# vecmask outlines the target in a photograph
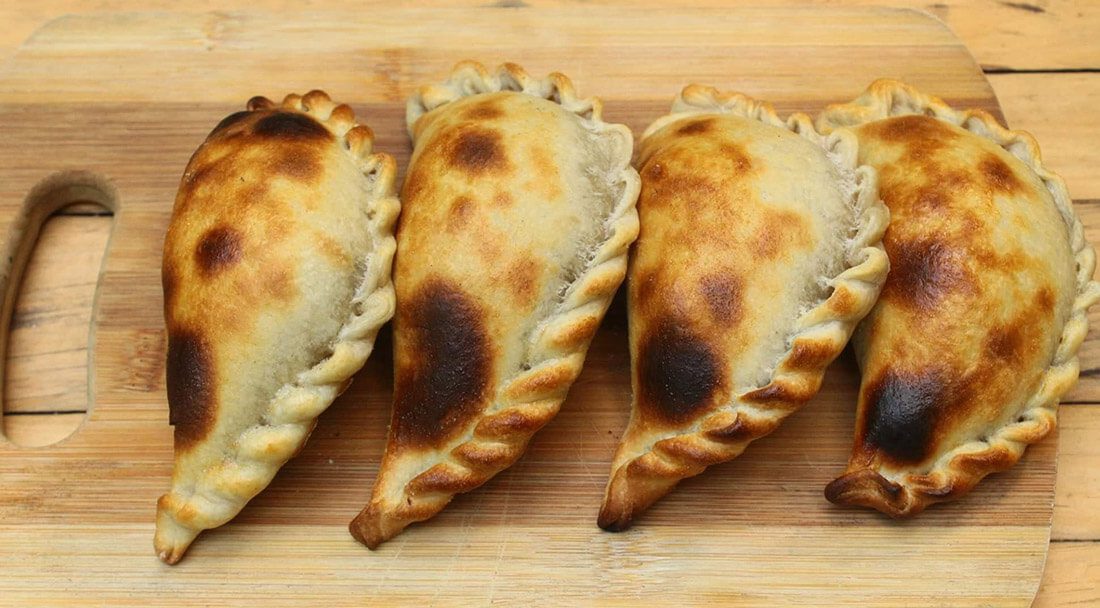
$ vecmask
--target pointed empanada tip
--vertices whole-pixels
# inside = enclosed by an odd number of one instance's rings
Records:
[[[158,559],[168,565],[174,565],[180,561],[186,552],[194,538],[194,536],[184,541],[177,540],[176,542],[167,541],[158,535],[154,540],[154,546]]]
[[[621,509],[607,503],[605,503],[599,514],[597,521],[598,526],[605,531],[610,532],[621,532],[630,528],[633,523],[632,513],[627,510]]]
[[[383,514],[373,505],[369,505],[349,523],[349,531],[354,538],[369,549],[374,550],[384,542],[396,534],[399,530],[387,535],[382,532],[382,522]]]
[[[889,480],[877,472],[869,469],[859,469],[845,474],[828,484],[824,492],[826,499],[837,505],[869,507],[895,518],[906,517],[914,514],[921,509],[912,499],[912,495],[905,486]]]
[[[162,497],[158,509],[154,539],[154,549],[159,559],[169,565],[173,565],[180,561],[200,531],[179,524],[164,505],[166,499]]]

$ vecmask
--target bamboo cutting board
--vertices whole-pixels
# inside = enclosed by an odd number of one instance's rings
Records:
[[[966,49],[941,23],[922,13],[884,9],[550,10],[520,4],[480,9],[370,9],[358,14],[271,15],[226,13],[194,15],[120,14],[60,19],[39,30],[0,73],[0,233],[6,240],[4,284],[12,285],[43,215],[73,200],[94,200],[115,209],[115,223],[100,281],[94,324],[88,420],[69,439],[43,449],[20,448],[0,439],[0,605],[52,603],[127,605],[260,602],[277,605],[408,602],[420,605],[523,604],[695,605],[1026,606],[1036,593],[1045,558],[1052,510],[1056,438],[1035,445],[1015,470],[990,478],[966,500],[933,508],[913,522],[892,522],[870,511],[837,508],[824,501],[822,489],[846,464],[858,376],[848,354],[833,366],[818,397],[738,459],[685,482],[624,534],[601,533],[594,523],[614,446],[628,416],[629,387],[625,313],[621,300],[611,310],[561,414],[540,433],[521,462],[427,523],[416,526],[373,553],[350,538],[345,526],[366,501],[382,450],[393,382],[387,331],[350,390],[322,417],[307,447],[233,523],[202,535],[178,567],[158,563],[151,546],[155,500],[169,485],[172,443],[163,388],[165,337],[161,313],[160,250],[178,180],[189,156],[213,126],[251,97],[322,88],[353,107],[377,133],[377,147],[407,162],[403,99],[419,84],[441,81],[459,58],[522,63],[535,76],[558,69],[572,76],[580,94],[605,97],[607,119],[640,130],[666,110],[675,92],[693,80],[771,100],[785,114],[851,98],[876,76],[899,77],[958,104],[999,112],[993,93]]]

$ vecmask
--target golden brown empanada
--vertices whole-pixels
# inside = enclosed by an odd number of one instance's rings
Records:
[[[559,73],[537,81],[517,66],[507,63],[491,76],[479,63],[459,63],[444,85],[423,87],[408,103],[407,123],[415,146],[402,193],[404,211],[399,229],[395,279],[398,309],[394,322],[395,376],[394,405],[388,443],[370,502],[349,527],[354,536],[372,549],[412,523],[436,515],[456,494],[474,489],[519,459],[532,435],[556,414],[570,386],[580,372],[589,343],[626,271],[628,247],[637,236],[638,175],[630,166],[632,135],[625,126],[603,123],[599,99],[578,99],[569,80]]]
[[[856,139],[841,130],[828,139],[819,135],[804,114],[781,121],[770,106],[736,94],[725,95],[694,84],[684,89],[669,115],[649,126],[640,144],[639,165],[643,184],[638,206],[642,226],[629,271],[629,332],[632,366],[633,412],[614,461],[598,523],[605,530],[629,528],[635,517],[686,477],[697,475],[708,466],[735,458],[753,441],[769,433],[818,391],[825,368],[842,351],[856,323],[872,308],[889,268],[880,242],[889,214],[877,197],[874,170],[856,165]]]
[[[194,154],[183,175],[164,246],[163,277],[165,313],[169,339],[166,373],[171,422],[175,427],[175,464],[171,490],[159,499],[154,546],[162,561],[176,563],[200,531],[225,524],[270,482],[277,470],[303,446],[319,415],[347,385],[369,356],[378,328],[392,316],[395,301],[390,274],[395,245],[392,229],[400,208],[394,192],[395,161],[388,155],[372,153],[373,135],[369,128],[356,124],[352,110],[316,90],[303,97],[291,94],[280,106],[260,97],[250,100],[248,109],[223,119]]]
[[[1096,254],[1086,242],[1062,180],[1042,167],[1038,145],[1029,134],[1005,129],[990,115],[979,110],[959,111],[902,83],[881,79],[852,103],[830,107],[818,119],[822,131],[851,126],[860,140],[859,158],[879,170],[881,194],[893,216],[883,242],[893,266],[879,302],[852,339],[863,375],[858,404],[855,443],[846,473],[826,488],[830,502],[872,507],[893,516],[911,516],[929,505],[965,494],[987,474],[1012,467],[1029,444],[1039,441],[1055,427],[1057,401],[1074,383],[1078,374],[1077,351],[1087,332],[1086,309],[1100,296],[1100,287],[1092,280]]]

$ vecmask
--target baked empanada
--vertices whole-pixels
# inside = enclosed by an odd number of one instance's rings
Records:
[[[896,517],[916,514],[931,504],[963,495],[987,474],[1012,467],[1029,444],[1039,441],[1055,427],[1057,402],[1078,378],[1077,351],[1087,332],[1086,308],[1096,301],[1100,288],[1092,280],[1096,254],[1086,242],[1062,179],[1042,167],[1038,145],[1029,134],[1005,129],[985,111],[956,111],[937,99],[896,81],[879,80],[852,103],[830,107],[818,118],[819,129],[853,128],[860,141],[859,159],[880,171],[880,192],[893,217],[883,241],[893,266],[879,302],[857,330],[853,342],[862,371],[854,446],[846,473],[826,487],[826,497],[834,503],[869,506]]]
[[[423,87],[408,103],[407,123],[415,146],[402,192],[404,210],[398,231],[398,252],[394,275],[398,303],[394,326],[394,405],[388,443],[370,502],[349,527],[355,537],[372,549],[413,522],[424,520],[442,510],[455,494],[474,489],[520,458],[531,436],[557,413],[569,387],[580,372],[589,343],[626,271],[628,247],[637,236],[638,175],[631,167],[632,135],[625,126],[603,123],[599,99],[578,99],[569,80],[559,73],[537,81],[517,66],[507,63],[491,76],[479,63],[459,63],[444,85]]]
[[[871,309],[888,272],[888,261],[880,242],[889,214],[877,197],[874,170],[856,165],[856,140],[843,130],[826,139],[818,134],[804,114],[781,121],[770,106],[736,94],[721,94],[711,88],[691,85],[673,103],[672,113],[649,126],[641,142],[638,162],[643,184],[638,206],[642,227],[629,269],[629,327],[633,394],[632,415],[614,460],[598,524],[607,531],[629,528],[636,516],[685,478],[699,474],[708,466],[735,458],[753,441],[769,433],[818,391],[825,368],[842,351],[856,323]]]
[[[345,389],[370,354],[378,328],[393,315],[394,295],[390,274],[395,245],[392,229],[400,208],[394,193],[395,162],[388,154],[372,153],[373,135],[369,128],[356,124],[352,110],[316,90],[304,96],[289,95],[280,106],[260,97],[250,100],[248,109],[223,119],[192,157],[181,181],[165,243],[162,274],[168,341],[166,376],[171,422],[174,426],[175,462],[171,490],[158,501],[154,545],[162,561],[176,563],[200,531],[225,524],[269,483],[279,468],[303,446],[319,414]]]

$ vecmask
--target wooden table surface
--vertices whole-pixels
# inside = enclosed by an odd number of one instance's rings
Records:
[[[1100,209],[1100,116],[1095,103],[1100,94],[1100,3],[1056,0],[1030,0],[1026,2],[942,0],[935,2],[824,0],[814,4],[836,5],[869,4],[916,7],[938,15],[967,44],[994,87],[1010,127],[1028,130],[1039,138],[1047,165],[1065,177],[1075,201],[1084,208]],[[4,393],[3,433],[14,442],[26,445],[48,444],[67,436],[82,419],[87,405],[87,368],[88,329],[98,272],[112,218],[93,208],[80,207],[64,211],[46,226],[30,264],[13,317]],[[1074,395],[1061,409],[1057,491],[1050,554],[1035,606],[1100,605],[1100,453],[1100,404]],[[182,10],[176,1],[96,0],[38,0],[32,3],[6,3],[0,7],[0,60],[4,60],[41,24],[66,14],[96,11]],[[311,0],[201,0],[187,4],[187,11],[259,11],[343,9],[369,11],[361,1],[322,2]],[[647,5],[667,5],[663,0],[646,0],[625,4],[623,10],[641,10]],[[582,4],[531,0],[504,0],[490,4]],[[397,5],[454,4],[430,2],[390,2]],[[756,5],[782,5],[780,0],[757,0]],[[718,1],[693,0],[692,4],[715,5]]]

